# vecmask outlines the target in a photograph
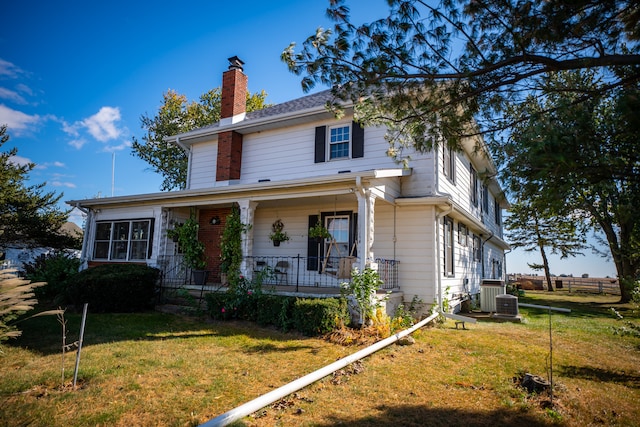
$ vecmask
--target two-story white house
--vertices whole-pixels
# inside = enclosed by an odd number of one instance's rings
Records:
[[[377,266],[386,290],[392,291],[392,306],[418,298],[429,304],[447,297],[454,305],[464,297],[480,293],[481,280],[504,278],[504,251],[510,248],[503,238],[501,210],[508,206],[495,176],[495,167],[486,151],[473,150],[477,141],[469,140],[459,153],[442,146],[428,153],[413,153],[410,168],[399,167],[386,153],[385,127],[362,127],[353,120],[353,106],[345,105],[345,115],[338,119],[324,107],[332,95],[327,90],[254,112],[245,112],[247,81],[242,62],[235,56],[223,76],[221,118],[219,123],[169,138],[189,155],[188,176],[186,190],[72,201],[67,203],[87,211],[82,257],[85,266],[114,262],[144,263],[163,269],[165,279],[180,276],[180,254],[176,244],[167,237],[167,232],[195,212],[199,222],[199,240],[205,243],[212,286],[220,282],[220,239],[227,215],[237,206],[243,222],[252,226],[243,237],[243,274],[250,278],[256,270],[268,266],[280,272],[274,279],[279,288],[292,291],[334,289],[350,277],[350,267]],[[277,219],[282,223],[290,239],[275,247],[269,236]],[[333,236],[319,241],[308,237],[310,227],[320,221]]]

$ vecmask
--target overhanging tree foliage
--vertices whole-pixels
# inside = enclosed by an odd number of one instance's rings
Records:
[[[0,247],[13,243],[20,243],[35,246],[43,246],[55,248],[81,248],[81,239],[77,236],[71,236],[60,231],[63,224],[67,222],[70,211],[59,210],[58,203],[63,195],[44,191],[45,183],[29,186],[25,185],[29,172],[35,167],[33,163],[22,165],[16,163],[12,160],[17,153],[17,147],[7,151],[0,152]],[[0,130],[0,148],[9,140],[6,125],[1,125]]]
[[[163,102],[155,116],[151,117],[145,114],[141,118],[141,126],[146,132],[141,141],[134,137],[132,142],[133,154],[150,164],[152,170],[162,175],[164,179],[161,185],[161,190],[184,189],[186,185],[186,179],[188,158],[185,152],[175,145],[166,142],[164,138],[210,125],[220,120],[221,88],[215,88],[201,95],[198,102],[194,101],[188,102],[187,97],[172,90],[163,94]],[[247,112],[254,111],[270,106],[265,103],[266,93],[262,91],[252,94],[247,93]]]
[[[607,74],[608,80],[599,90],[607,91],[638,81],[640,77],[640,3],[634,0],[535,0],[529,1],[507,0],[483,1],[459,0],[442,0],[438,3],[418,0],[388,0],[390,10],[387,17],[362,25],[353,24],[345,0],[330,0],[329,17],[334,23],[333,29],[319,29],[303,43],[299,52],[292,43],[281,55],[291,71],[303,77],[302,86],[307,91],[317,84],[330,85],[337,100],[349,100],[360,102],[355,115],[365,124],[383,123],[391,129],[392,156],[403,157],[402,149],[408,146],[426,152],[438,143],[439,135],[444,135],[451,147],[457,147],[461,137],[481,131],[501,129],[512,125],[502,116],[507,105],[541,89],[541,79],[559,70],[598,69]],[[620,66],[631,66],[631,71],[623,76],[610,71]],[[474,118],[480,122],[480,128],[468,126]]]
[[[622,301],[630,301],[633,288],[640,275],[640,157],[640,119],[640,84],[636,83],[633,87],[620,88],[610,95],[598,95],[587,100],[581,99],[581,93],[597,93],[601,82],[595,79],[594,72],[561,72],[547,80],[548,89],[541,100],[532,96],[509,112],[509,117],[518,124],[512,128],[508,141],[499,143],[502,150],[497,152],[503,167],[501,173],[510,190],[524,200],[535,200],[542,197],[546,206],[561,215],[586,215],[596,229],[604,233],[619,277]],[[579,91],[562,89],[566,87],[582,89]]]

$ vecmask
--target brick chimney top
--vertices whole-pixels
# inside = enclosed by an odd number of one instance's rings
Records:
[[[235,56],[228,58],[229,64],[229,70],[233,70],[237,69],[238,70],[243,71],[243,67],[244,63],[241,59],[236,56]]]
[[[229,64],[228,70],[223,73],[221,97],[221,106],[220,125],[232,124],[244,120],[246,112],[247,77],[243,72],[243,68],[244,62],[236,56],[228,58]]]

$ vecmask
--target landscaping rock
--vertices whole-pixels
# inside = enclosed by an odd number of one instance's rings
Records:
[[[411,345],[415,344],[416,342],[414,338],[409,335],[399,339],[396,343],[398,345],[404,346]]]

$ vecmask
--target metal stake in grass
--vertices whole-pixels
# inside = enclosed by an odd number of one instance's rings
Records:
[[[567,313],[571,313],[570,309],[552,307],[550,306],[545,306],[523,303],[518,303],[519,306],[533,308],[544,309],[548,310],[549,316],[549,371],[550,393],[550,403],[553,408],[553,356],[552,331],[551,312],[555,311]]]
[[[78,342],[78,348],[76,357],[76,361],[74,370],[73,383],[73,389],[76,390],[77,377],[79,366],[81,352],[82,348],[84,332],[88,305],[88,303],[84,303],[83,312],[81,324],[80,334]]]

